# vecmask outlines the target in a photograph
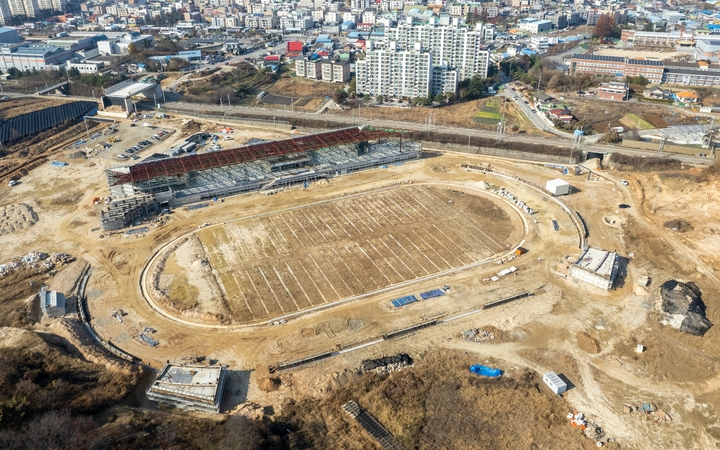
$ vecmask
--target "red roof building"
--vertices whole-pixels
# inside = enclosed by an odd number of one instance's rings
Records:
[[[304,49],[303,43],[300,41],[291,41],[287,43],[287,52],[298,52],[303,53]]]

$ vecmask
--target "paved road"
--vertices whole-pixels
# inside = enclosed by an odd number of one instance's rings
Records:
[[[353,122],[353,117],[329,114],[318,115],[313,113],[271,110],[261,108],[241,107],[232,106],[231,111],[263,116],[270,120],[274,118],[281,120],[288,118],[305,118],[347,124]],[[554,145],[568,148],[568,157],[570,157],[571,140],[557,137],[547,138],[533,136],[511,135],[506,134],[501,138],[508,141],[524,143],[530,146],[540,144]],[[170,109],[184,110],[191,114],[206,114],[222,116],[227,112],[227,107],[221,109],[220,105],[194,104],[178,102],[169,102],[164,105]],[[404,129],[414,131],[426,131],[426,125],[421,123],[404,122],[400,121],[368,119],[355,117],[354,123],[378,127]],[[583,150],[603,153],[620,153],[638,156],[658,156],[657,152],[653,150],[634,149],[600,144],[580,145]],[[491,138],[496,138],[495,133],[481,130],[449,127],[431,126],[431,131],[464,136]],[[685,162],[699,164],[711,164],[715,162],[707,158],[690,155],[676,154],[665,152],[662,156],[675,158]],[[227,119],[232,121],[231,116]]]
[[[511,90],[511,87],[507,87],[501,94],[504,95],[512,99],[525,116],[529,119],[534,126],[539,129],[556,135],[564,138],[571,139],[572,137],[569,133],[565,133],[550,126],[537,112],[533,112],[533,108],[531,104],[527,103],[525,99],[518,93]]]

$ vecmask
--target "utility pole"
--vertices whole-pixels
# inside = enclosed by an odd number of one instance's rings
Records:
[[[471,137],[472,136],[468,135],[468,142],[467,151],[469,155],[470,153],[470,149]]]
[[[230,104],[230,94],[228,94],[228,107],[229,109],[231,105]]]

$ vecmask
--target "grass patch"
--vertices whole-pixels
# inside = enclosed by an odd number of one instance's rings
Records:
[[[656,128],[652,124],[641,118],[637,115],[633,113],[629,113],[624,116],[624,119],[628,119],[636,127],[641,130],[650,130]]]
[[[497,121],[502,119],[502,115],[498,112],[484,111],[478,111],[475,115],[476,120],[477,119],[491,119]]]
[[[500,101],[496,98],[492,98],[488,100],[487,101],[485,105],[486,108],[492,108],[497,109],[500,105]]]

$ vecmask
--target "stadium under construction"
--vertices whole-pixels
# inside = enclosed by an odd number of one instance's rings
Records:
[[[260,143],[237,148],[158,159],[129,166],[114,167],[106,170],[112,201],[107,210],[101,213],[101,225],[106,231],[132,226],[136,221],[165,207],[176,207],[211,199],[256,191],[272,192],[292,185],[301,184],[363,170],[421,158],[422,143],[404,141],[402,132],[364,127],[353,127],[276,141]]]

